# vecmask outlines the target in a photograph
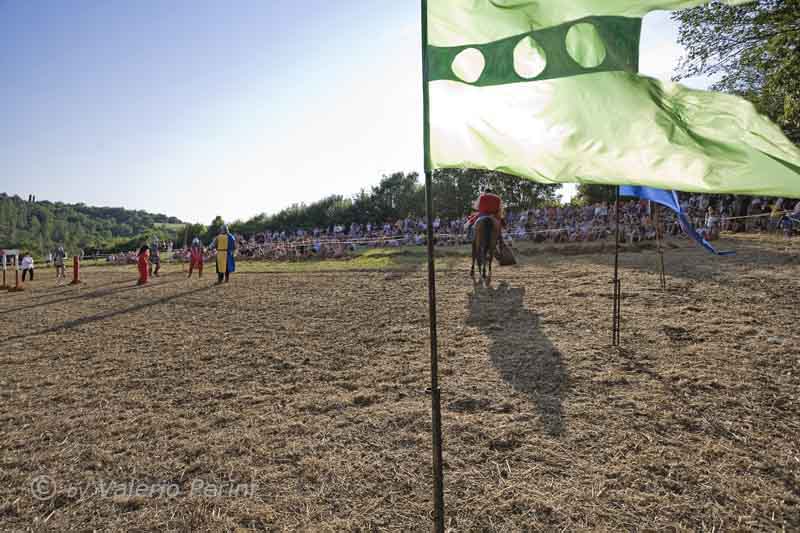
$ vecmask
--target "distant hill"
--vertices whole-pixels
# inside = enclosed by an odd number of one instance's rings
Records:
[[[175,239],[183,224],[178,218],[141,211],[109,207],[93,207],[82,204],[66,204],[59,202],[25,200],[19,197],[0,193],[0,248],[16,248],[29,251],[36,256],[43,256],[59,244],[64,245],[69,253],[74,253],[81,249],[88,253],[99,251],[107,252],[132,249],[145,239],[149,240],[156,235],[163,239]]]

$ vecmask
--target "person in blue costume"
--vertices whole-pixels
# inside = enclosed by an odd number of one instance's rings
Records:
[[[236,246],[236,242],[234,237],[228,230],[227,226],[223,225],[220,229],[219,234],[214,241],[214,246],[217,251],[216,262],[216,266],[218,277],[218,284],[229,281],[230,274],[235,272],[235,261],[234,254]]]

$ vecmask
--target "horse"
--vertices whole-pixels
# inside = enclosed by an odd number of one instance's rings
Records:
[[[472,265],[470,273],[473,278],[475,277],[475,265],[477,261],[481,279],[487,281],[491,281],[492,265],[498,240],[500,235],[500,226],[492,216],[485,216],[478,219],[475,224],[475,235],[472,244]],[[488,276],[487,273],[487,265],[488,267]]]

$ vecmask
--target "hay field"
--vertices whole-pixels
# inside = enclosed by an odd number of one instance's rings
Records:
[[[431,491],[427,307],[424,265],[390,261],[371,269],[301,267],[266,273],[272,267],[249,264],[227,285],[216,287],[210,277],[187,281],[175,266],[146,288],[136,288],[134,267],[86,268],[82,287],[55,287],[46,269],[24,293],[0,293],[3,338],[0,365],[0,531],[428,531]],[[453,532],[580,531],[800,531],[800,257],[780,240],[754,237],[720,243],[740,251],[734,258],[717,259],[689,246],[668,251],[668,292],[659,292],[653,252],[623,254],[623,349],[610,348],[611,258],[608,254],[526,252],[517,268],[496,268],[491,288],[475,288],[469,279],[467,258],[444,257],[438,283],[447,525]],[[143,494],[125,487],[173,486],[175,494]],[[196,492],[196,486],[217,487],[216,493]],[[225,488],[251,487],[233,494]]]

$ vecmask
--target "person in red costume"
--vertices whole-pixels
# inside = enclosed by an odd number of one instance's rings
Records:
[[[150,253],[149,248],[145,243],[140,249],[138,253],[138,257],[137,261],[139,273],[139,279],[136,285],[143,285],[148,283],[149,271],[149,263]]]
[[[190,264],[188,277],[191,278],[194,269],[197,268],[200,278],[202,278],[203,268],[203,246],[198,238],[195,237],[192,242],[190,250]]]
[[[491,216],[501,228],[505,227],[504,213],[504,209],[501,198],[491,189],[486,189],[479,197],[472,207],[476,210],[468,219],[467,224],[468,234],[472,239],[472,229],[476,221],[483,216]],[[502,240],[502,231],[500,237]]]

